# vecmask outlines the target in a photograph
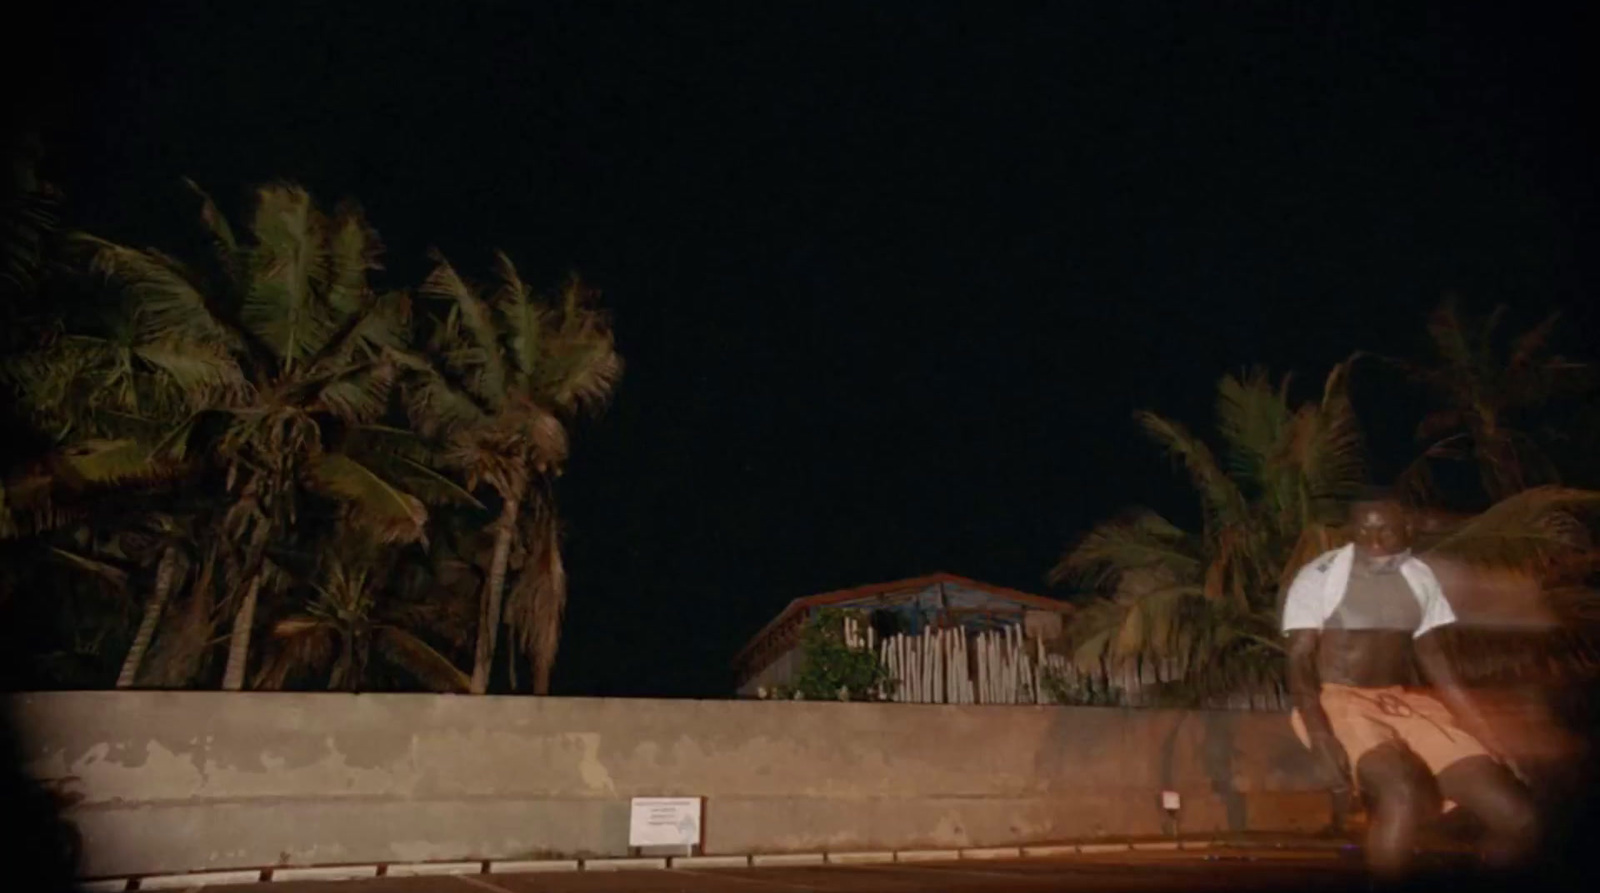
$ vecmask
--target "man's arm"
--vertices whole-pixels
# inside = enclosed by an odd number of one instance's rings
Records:
[[[1339,779],[1337,791],[1347,790],[1352,776],[1347,753],[1333,733],[1330,721],[1320,699],[1321,685],[1317,667],[1317,659],[1320,631],[1313,629],[1295,629],[1288,632],[1288,684],[1292,700],[1304,724],[1312,751],[1319,761]]]
[[[1423,610],[1423,617],[1414,641],[1414,651],[1418,668],[1440,702],[1444,704],[1461,728],[1498,756],[1503,754],[1488,723],[1457,674],[1439,630],[1455,625],[1457,619],[1435,575],[1424,563],[1414,585]]]
[[[1414,646],[1418,666],[1440,702],[1444,704],[1461,728],[1476,739],[1495,756],[1504,756],[1491,727],[1457,675],[1438,631],[1430,631],[1416,638]]]

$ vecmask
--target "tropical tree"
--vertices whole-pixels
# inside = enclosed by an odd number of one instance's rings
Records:
[[[495,283],[487,296],[463,279],[442,255],[435,254],[436,266],[418,294],[447,303],[447,311],[435,323],[423,359],[411,365],[405,389],[413,425],[441,443],[444,462],[463,473],[469,490],[488,488],[500,504],[481,599],[471,692],[486,693],[502,622],[513,632],[512,646],[532,659],[534,691],[547,693],[566,597],[566,580],[559,553],[559,528],[552,483],[568,456],[567,426],[580,412],[602,408],[613,392],[622,369],[606,317],[594,305],[594,294],[573,276],[553,301],[534,294],[505,255],[495,254]],[[503,603],[514,543],[526,554],[507,612]]]
[[[1525,428],[1531,413],[1588,380],[1589,367],[1551,352],[1551,343],[1560,315],[1552,314],[1533,327],[1507,339],[1499,331],[1507,308],[1500,306],[1481,319],[1464,318],[1453,301],[1447,300],[1433,312],[1427,326],[1433,357],[1423,362],[1390,360],[1428,391],[1438,404],[1418,425],[1416,436],[1424,450],[1401,476],[1401,483],[1416,502],[1430,502],[1440,497],[1433,470],[1438,461],[1465,461],[1475,464],[1480,486],[1489,503],[1498,502],[1533,485],[1559,482],[1558,472],[1536,436]]]
[[[403,603],[388,596],[398,556],[396,547],[381,545],[362,532],[347,529],[334,540],[335,547],[320,549],[316,579],[307,585],[312,594],[298,611],[271,624],[272,649],[255,677],[256,688],[282,688],[295,676],[326,674],[329,690],[357,690],[368,687],[379,662],[398,669],[433,691],[465,692],[470,685],[467,676],[412,629],[421,628],[419,611],[428,611],[427,602]]]
[[[1288,377],[1275,386],[1261,370],[1221,379],[1215,408],[1221,455],[1181,424],[1147,411],[1135,415],[1143,430],[1181,464],[1200,499],[1201,530],[1187,532],[1150,509],[1138,509],[1095,527],[1065,553],[1050,575],[1051,582],[1077,584],[1095,595],[1075,614],[1068,631],[1076,663],[1093,672],[1148,668],[1190,698],[1277,683],[1281,678],[1282,651],[1276,629],[1277,602],[1295,571],[1309,558],[1338,544],[1346,504],[1365,478],[1361,438],[1347,392],[1349,362],[1336,366],[1325,380],[1321,400],[1291,407]]]
[[[37,166],[42,150],[36,135],[26,133],[22,139],[7,147],[5,176],[0,179],[0,328],[0,348],[8,353],[26,345],[28,339],[38,328],[43,315],[38,296],[41,284],[50,268],[60,234],[57,193],[37,175]]]
[[[88,397],[91,415],[119,417],[131,427],[161,428],[173,406],[181,406],[181,420],[157,437],[127,431],[107,448],[136,461],[208,478],[225,494],[207,523],[194,596],[198,633],[189,637],[197,648],[210,642],[203,620],[212,614],[206,584],[215,584],[232,624],[223,688],[241,689],[259,600],[284,580],[267,555],[270,545],[293,525],[305,499],[323,497],[337,505],[350,523],[365,527],[386,542],[412,542],[422,538],[427,514],[421,500],[392,475],[386,475],[343,448],[362,427],[383,418],[408,335],[408,298],[400,292],[377,293],[367,279],[379,266],[380,244],[356,206],[345,203],[327,215],[297,185],[277,184],[256,189],[253,210],[242,241],[209,197],[190,184],[200,199],[201,217],[214,252],[201,263],[187,264],[154,249],[135,249],[84,235],[94,269],[119,288],[123,301],[113,337],[79,342],[83,362],[112,370],[112,381],[127,383],[123,396],[101,387]],[[71,392],[70,364],[43,363],[36,389]],[[146,411],[145,392],[152,393],[160,412]]]
[[[1600,600],[1593,586],[1600,562],[1594,535],[1596,514],[1600,512],[1600,491],[1540,485],[1514,494],[1473,516],[1445,516],[1421,535],[1416,547],[1440,576],[1459,613],[1480,607],[1479,602],[1489,602],[1494,614],[1486,625],[1471,616],[1448,631],[1449,648],[1464,676],[1473,679],[1503,681],[1534,678],[1543,683],[1568,681],[1600,670]]]

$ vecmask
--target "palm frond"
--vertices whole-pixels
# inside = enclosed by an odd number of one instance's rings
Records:
[[[552,333],[546,336],[544,358],[547,369],[542,378],[542,386],[562,409],[597,410],[603,407],[613,394],[623,372],[623,363],[615,348],[614,339],[605,314],[594,308],[596,293],[575,274],[568,277],[562,287],[560,316]]]
[[[179,261],[153,249],[138,250],[85,234],[72,236],[72,244],[85,248],[90,253],[90,269],[120,285],[128,295],[134,321],[143,341],[152,342],[173,338],[195,343],[233,344],[238,340],[225,323],[217,318],[198,276]]]
[[[382,245],[375,230],[367,223],[361,210],[355,203],[347,201],[336,207],[328,238],[328,266],[325,285],[327,303],[338,314],[351,314],[363,310],[369,303],[368,273],[381,268]]]
[[[505,609],[506,620],[523,652],[531,658],[534,671],[534,691],[540,694],[547,694],[550,674],[557,654],[561,624],[567,598],[567,578],[560,551],[558,522],[550,499],[541,495],[532,509],[524,514],[527,534],[527,559],[513,584]]]
[[[196,408],[212,401],[230,402],[248,392],[249,387],[241,369],[230,353],[214,342],[181,342],[168,339],[139,345],[133,350],[138,358],[158,370],[169,381],[174,384],[190,405]]]
[[[329,453],[319,457],[310,465],[310,477],[315,486],[347,505],[353,521],[373,533],[381,543],[416,542],[424,540],[428,512],[420,500],[385,480],[368,467],[343,454]]]
[[[322,296],[332,276],[327,221],[305,190],[295,185],[280,184],[258,188],[251,228],[253,240],[249,286],[241,308],[241,322],[267,346],[285,370],[318,353],[336,329],[338,320]]]
[[[390,662],[409,673],[434,692],[466,693],[470,687],[470,678],[445,657],[417,636],[396,626],[384,625],[376,631],[376,643],[382,655]]]
[[[402,457],[418,463],[426,464],[436,460],[436,445],[425,438],[416,430],[377,423],[369,423],[353,427],[348,433],[347,447],[352,453],[363,456],[376,455]]]
[[[1139,411],[1134,416],[1148,436],[1164,447],[1170,455],[1184,466],[1202,498],[1202,506],[1210,524],[1217,528],[1242,523],[1246,516],[1244,499],[1237,486],[1223,471],[1210,448],[1184,426],[1147,411]]]
[[[1257,479],[1280,445],[1290,420],[1290,414],[1282,392],[1272,386],[1263,370],[1255,369],[1241,377],[1225,376],[1219,383],[1215,410],[1218,433],[1226,447],[1224,455],[1228,472],[1237,480]],[[1289,385],[1286,377],[1282,387]]]
[[[543,360],[544,335],[549,316],[521,278],[511,260],[504,253],[496,251],[494,267],[499,284],[493,296],[493,304],[506,326],[506,347],[510,363],[520,375],[531,375],[539,369]]]
[[[1307,405],[1294,412],[1282,433],[1281,444],[1264,469],[1274,509],[1281,513],[1279,522],[1288,533],[1306,524],[1334,524],[1342,521],[1346,504],[1359,492],[1367,477],[1364,439],[1347,391],[1349,361],[1336,365],[1325,381],[1323,396],[1319,403]]]
[[[330,370],[317,376],[299,379],[295,390],[315,408],[326,410],[338,418],[352,424],[368,423],[382,416],[389,407],[390,397],[399,372],[393,365],[382,362],[368,362]]]
[[[1454,300],[1447,297],[1430,315],[1427,325],[1427,330],[1435,351],[1447,366],[1464,369],[1474,366],[1473,350]]]
[[[622,377],[624,366],[608,335],[596,335],[567,343],[556,349],[551,357],[549,378],[554,401],[557,406],[587,411],[597,411],[608,403]]]
[[[238,243],[230,225],[209,194],[192,179],[185,177],[182,182],[201,201],[200,220],[211,239],[219,268],[231,278],[236,278],[240,272],[240,252]]]
[[[495,406],[505,398],[506,372],[493,312],[490,306],[459,275],[455,269],[441,253],[434,251],[430,255],[437,265],[418,289],[420,295],[451,301],[471,340],[471,345],[481,351],[476,369],[477,396]]]
[[[1469,519],[1437,541],[1428,551],[1468,564],[1495,567],[1524,568],[1541,573],[1564,556],[1590,548],[1590,532],[1576,514],[1600,507],[1600,492],[1550,486],[1529,489],[1500,501],[1482,513]]]
[[[1416,440],[1422,443],[1433,443],[1446,436],[1465,429],[1469,423],[1465,412],[1455,407],[1443,407],[1430,412],[1418,423],[1415,434]]]
[[[323,672],[334,659],[337,648],[337,635],[327,623],[308,617],[291,617],[279,622],[272,630],[273,645],[251,683],[251,688],[259,690],[281,690],[296,672]]]
[[[109,562],[61,548],[52,546],[49,550],[50,557],[107,582],[121,592],[127,589],[128,575],[127,571]]]
[[[427,505],[462,507],[483,510],[483,504],[457,482],[427,465],[402,455],[378,456],[362,456],[362,461],[378,470],[387,478],[395,481],[398,486],[419,498]]]
[[[177,473],[177,469],[170,463],[156,457],[151,445],[131,440],[88,440],[68,446],[61,452],[62,465],[81,482],[92,485],[111,485],[169,479]]]
[[[1125,573],[1139,569],[1165,571],[1177,580],[1195,579],[1202,566],[1189,535],[1156,513],[1139,509],[1126,517],[1097,525],[1065,554],[1050,572],[1049,579],[1054,584],[1074,583],[1093,589],[1114,588]]]

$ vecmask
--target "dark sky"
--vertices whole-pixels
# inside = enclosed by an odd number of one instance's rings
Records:
[[[1139,406],[1205,425],[1216,378],[1253,362],[1300,374],[1310,388],[1352,348],[1417,351],[1425,312],[1449,288],[1479,307],[1508,301],[1522,323],[1557,305],[1573,311],[1569,349],[1593,330],[1596,212],[1587,42],[1595,22],[1533,11],[1462,12],[1454,4],[1233,4],[553,3],[153,3],[111,14],[70,14],[38,34],[52,57],[25,76],[76,223],[120,240],[175,245],[191,229],[178,178],[188,174],[233,206],[261,179],[296,178],[324,197],[356,196],[386,239],[395,283],[416,282],[430,244],[475,271],[501,246],[538,282],[577,267],[604,289],[630,369],[611,413],[582,431],[562,490],[573,591],[555,689],[568,694],[721,695],[732,690],[728,659],[755,629],[796,595],[944,570],[1035,592],[1064,543],[1130,502],[1191,512],[1184,486],[1130,422]],[[1382,466],[1404,451],[1411,410],[1370,377],[1361,391]]]

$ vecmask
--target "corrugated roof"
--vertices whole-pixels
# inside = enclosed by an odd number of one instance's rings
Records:
[[[775,617],[753,636],[734,658],[735,665],[742,664],[748,654],[772,632],[783,627],[791,619],[813,608],[836,605],[873,597],[914,593],[942,583],[983,592],[998,599],[1013,602],[1033,609],[1064,613],[1073,610],[1073,606],[1066,602],[993,585],[954,574],[940,572],[925,576],[843,589],[794,599]]]

